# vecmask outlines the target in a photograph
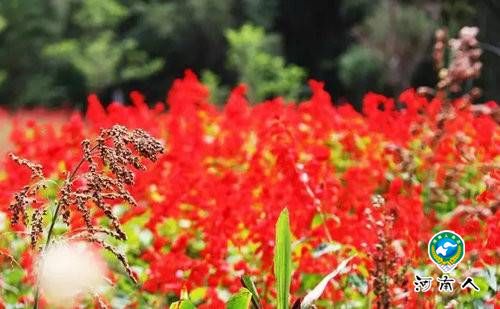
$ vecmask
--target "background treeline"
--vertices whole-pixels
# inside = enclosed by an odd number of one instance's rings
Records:
[[[443,0],[439,1],[403,0],[104,0],[4,0],[0,2],[0,103],[14,107],[41,105],[52,106],[82,106],[88,92],[96,92],[110,100],[127,101],[126,94],[132,89],[141,89],[151,101],[164,99],[166,90],[175,77],[179,77],[186,68],[193,68],[212,89],[214,102],[223,102],[228,90],[240,81],[250,85],[249,97],[253,102],[280,94],[291,100],[308,95],[305,79],[311,77],[325,81],[327,88],[338,101],[359,102],[363,93],[370,90],[392,95],[411,85],[434,85],[435,79],[431,56],[433,34],[436,27],[447,26],[452,36],[464,25],[480,26],[480,38],[483,48],[483,74],[479,84],[484,90],[483,99],[500,99],[500,19],[500,2],[495,0]]]

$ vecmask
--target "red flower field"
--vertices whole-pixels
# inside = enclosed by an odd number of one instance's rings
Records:
[[[464,98],[449,100],[419,96],[412,88],[405,91],[396,100],[372,93],[365,96],[361,113],[346,105],[335,105],[321,82],[310,80],[311,98],[303,102],[291,103],[279,98],[252,105],[245,99],[245,86],[234,88],[223,109],[209,103],[209,93],[192,72],[187,71],[184,77],[175,81],[164,102],[149,105],[138,91],[130,94],[131,105],[104,104],[94,95],[89,96],[85,115],[75,112],[65,121],[47,121],[20,119],[6,113],[0,119],[2,127],[10,118],[9,151],[42,165],[44,174],[55,183],[43,192],[49,203],[57,198],[57,186],[82,157],[81,140],[98,136],[100,129],[119,124],[131,129],[140,128],[160,140],[166,149],[156,162],[144,162],[148,170],[136,174],[136,183],[128,188],[138,205],[132,206],[123,201],[112,205],[128,238],[125,242],[110,241],[125,254],[138,282],[134,284],[114,255],[103,253],[108,265],[107,276],[111,284],[101,291],[101,301],[114,308],[164,308],[181,298],[188,298],[200,308],[223,308],[230,295],[241,289],[240,276],[249,274],[255,283],[264,307],[274,308],[276,296],[273,260],[275,245],[275,225],[282,210],[288,208],[292,235],[292,302],[306,294],[326,275],[352,255],[348,269],[332,280],[316,305],[322,307],[365,307],[390,305],[408,308],[427,308],[453,300],[466,304],[500,306],[497,289],[500,251],[500,214],[498,210],[500,198],[500,143],[499,108],[495,101],[473,106]],[[9,207],[14,193],[30,182],[30,171],[10,160],[5,152],[0,164],[0,307],[32,306],[36,250],[32,249],[23,234],[31,231],[22,226],[9,224]],[[415,293],[413,282],[416,274],[438,278],[441,274],[427,255],[427,242],[439,230],[452,230],[461,235],[466,244],[465,257],[451,275],[459,282],[470,276],[482,288],[479,292],[462,290],[457,286],[452,294],[440,293],[435,285],[428,293]],[[84,226],[84,217],[72,211],[69,234]],[[110,224],[102,212],[93,212],[93,220],[104,225]],[[55,225],[55,233],[61,238],[67,228],[60,222]],[[90,306],[97,300],[84,298],[81,302]]]

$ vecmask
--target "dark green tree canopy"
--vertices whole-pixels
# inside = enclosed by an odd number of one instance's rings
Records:
[[[0,2],[0,103],[14,107],[41,105],[52,106],[64,104],[82,107],[87,93],[96,92],[109,99],[126,100],[125,94],[134,88],[144,91],[152,101],[164,99],[166,88],[187,68],[195,69],[212,91],[212,100],[221,102],[230,87],[242,82],[249,86],[248,96],[252,102],[279,95],[292,100],[307,96],[306,77],[325,80],[327,89],[340,101],[359,102],[363,93],[369,90],[379,91],[392,95],[404,88],[417,85],[431,85],[436,81],[431,61],[432,34],[436,28],[446,26],[452,35],[463,25],[476,25],[480,27],[480,40],[485,51],[483,75],[479,82],[485,91],[483,99],[500,99],[500,93],[497,87],[500,43],[499,22],[496,17],[500,11],[500,6],[494,1],[451,0],[431,1],[399,0],[312,1],[298,0],[79,0],[11,0]]]

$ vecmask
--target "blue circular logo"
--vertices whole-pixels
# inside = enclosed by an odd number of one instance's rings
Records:
[[[465,243],[461,236],[454,232],[449,230],[444,230],[434,235],[429,242],[428,247],[428,251],[430,259],[445,273],[451,272],[464,257],[465,249]]]
[[[448,259],[453,256],[455,255],[458,250],[458,242],[453,239],[446,237],[437,241],[436,248],[436,253],[442,257],[446,259]]]

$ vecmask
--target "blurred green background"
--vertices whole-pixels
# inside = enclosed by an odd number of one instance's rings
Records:
[[[145,93],[150,101],[163,100],[171,82],[187,68],[195,70],[212,90],[212,101],[219,103],[224,101],[228,90],[241,81],[250,85],[249,99],[254,102],[278,95],[297,100],[308,95],[306,78],[322,79],[337,102],[359,102],[364,92],[371,90],[393,95],[411,85],[433,85],[436,79],[431,57],[433,31],[445,25],[454,36],[462,25],[480,26],[480,39],[483,49],[483,74],[479,82],[484,91],[483,99],[500,99],[500,30],[500,0],[443,0],[439,1],[411,0],[313,0],[13,0],[1,0],[0,5],[0,104],[15,108],[41,105],[83,107],[88,92],[96,92],[107,100],[126,101],[129,90],[138,89]]]

